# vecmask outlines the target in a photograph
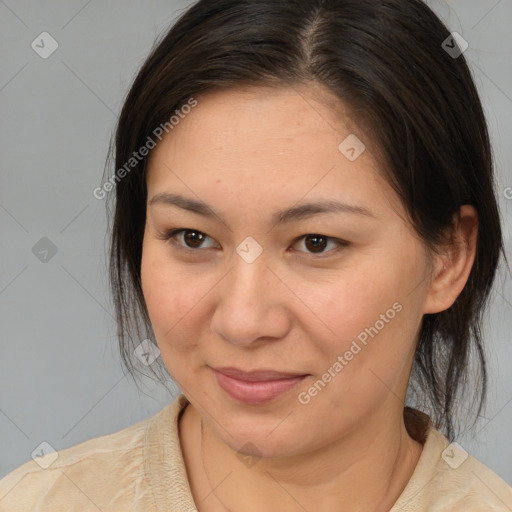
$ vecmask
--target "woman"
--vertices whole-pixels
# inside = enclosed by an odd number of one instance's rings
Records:
[[[121,354],[131,372],[138,359],[151,368],[154,348],[140,339],[154,337],[166,368],[183,393],[156,416],[122,430],[69,448],[44,469],[32,460],[11,473],[0,484],[2,510],[311,511],[393,511],[512,510],[512,488],[457,444],[456,403],[466,397],[471,351],[477,351],[477,415],[485,402],[486,376],[480,321],[503,249],[489,140],[481,103],[457,39],[420,0],[277,0],[202,0],[191,6],[153,50],[132,85],[120,117],[115,140],[115,171],[95,193],[99,197],[115,187],[111,253],[111,282],[118,314]],[[405,406],[407,390],[416,395],[416,408]]]

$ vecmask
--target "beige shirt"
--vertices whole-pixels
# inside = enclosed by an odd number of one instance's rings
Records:
[[[66,449],[48,454],[38,459],[41,463],[31,460],[18,467],[0,481],[0,512],[45,511],[118,512],[196,512],[186,472],[178,434],[178,417],[188,403],[185,395],[179,395],[174,402],[166,406],[154,416],[114,433],[89,440]],[[492,471],[446,439],[428,420],[423,450],[411,479],[390,512],[434,512],[457,511],[469,512],[512,511],[512,488]]]

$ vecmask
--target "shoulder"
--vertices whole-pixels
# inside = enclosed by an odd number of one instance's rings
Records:
[[[42,454],[16,468],[0,481],[0,510],[7,512],[35,510],[111,510],[115,499],[115,506],[120,510],[135,510],[131,504],[147,492],[144,470],[145,444],[146,433],[150,424],[170,406],[166,406],[156,415],[113,433],[91,439],[62,450]]]
[[[409,482],[392,511],[398,510],[402,512],[422,510],[441,512],[456,510],[463,510],[467,512],[510,512],[512,508],[512,489],[508,484],[489,468],[466,452],[458,443],[450,443],[444,435],[429,424],[423,451],[413,474]]]
[[[512,511],[512,488],[492,470],[466,452],[462,447],[455,443],[450,444],[440,432],[433,430],[433,435],[438,438],[440,449],[444,447],[437,465],[434,480],[433,493],[437,489],[438,495],[435,501],[448,507],[456,506],[461,510],[469,512],[485,510],[490,511]]]

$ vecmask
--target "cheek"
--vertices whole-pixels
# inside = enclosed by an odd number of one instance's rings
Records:
[[[179,325],[178,321],[192,308],[193,292],[195,288],[177,268],[166,261],[165,251],[155,243],[149,242],[143,246],[141,269],[141,284],[150,319],[159,344],[165,339],[172,336]]]
[[[317,339],[321,339],[325,351],[329,353],[348,350],[352,341],[358,338],[363,340],[370,335],[366,332],[376,324],[382,333],[398,316],[392,305],[399,300],[401,293],[400,276],[392,270],[381,268],[376,261],[369,261],[368,265],[358,262],[356,266],[333,275],[322,281],[298,283],[298,295],[313,314],[313,322],[303,328],[310,331],[313,324],[317,330]],[[380,318],[384,314],[384,321]],[[312,341],[316,337],[312,335]]]
[[[171,375],[179,374],[180,368],[191,365],[201,337],[200,333],[206,324],[204,302],[209,291],[213,285],[207,278],[207,274],[202,274],[196,270],[188,270],[182,266],[170,264],[165,248],[156,243],[149,242],[144,246],[141,267],[141,284],[150,319],[163,362]]]
[[[378,293],[375,287],[357,292],[357,288],[351,289],[347,287],[346,292],[340,291],[324,302],[325,312],[331,312],[328,316],[329,326],[336,336],[330,333],[322,338],[316,338],[313,363],[314,378],[309,381],[307,387],[301,388],[300,403],[308,402],[310,417],[325,417],[327,411],[330,418],[342,425],[355,425],[364,416],[379,408],[382,404],[399,396],[407,378],[408,367],[413,355],[414,330],[410,328],[416,321],[415,309],[396,301],[397,293]],[[310,339],[315,340],[314,334],[310,331]]]
[[[419,280],[422,269],[422,260],[410,251],[409,258],[403,258],[389,250],[374,257],[354,263],[354,267],[332,276],[323,283],[301,283],[300,297],[308,297],[304,301],[315,314],[315,332],[311,324],[305,327],[319,357],[315,366],[317,376],[329,378],[324,372],[333,371],[339,377],[332,380],[332,391],[343,392],[344,400],[350,400],[344,392],[349,391],[356,402],[363,399],[373,401],[371,397],[388,393],[387,383],[391,387],[401,375],[413,355],[415,338],[421,321],[421,306],[424,290],[420,285],[412,294],[414,280]],[[332,369],[337,360],[339,365]],[[338,356],[344,360],[339,363]]]

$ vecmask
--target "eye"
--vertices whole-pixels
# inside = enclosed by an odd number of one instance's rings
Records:
[[[344,247],[350,245],[346,241],[319,234],[308,234],[300,237],[295,240],[294,244],[302,241],[307,250],[312,252],[306,255],[311,256],[320,255],[320,257],[333,255],[331,253],[336,253]],[[328,251],[323,251],[329,244],[331,241],[335,248]]]
[[[185,228],[180,228],[172,230],[165,234],[162,238],[179,247],[184,249],[193,251],[201,247],[204,241],[205,240],[210,238],[204,233],[197,230]]]
[[[306,251],[298,251],[301,252],[306,252],[306,257],[317,257],[329,256],[333,253],[337,253],[344,247],[350,244],[343,240],[319,234],[308,234],[294,239],[293,246],[302,241]],[[202,244],[208,239],[213,240],[209,236],[202,232],[191,228],[181,228],[170,230],[161,236],[162,239],[171,243],[178,248],[190,252],[198,253],[197,249],[214,247],[215,246],[206,247]],[[325,250],[329,245],[329,241],[334,248],[330,250]]]

